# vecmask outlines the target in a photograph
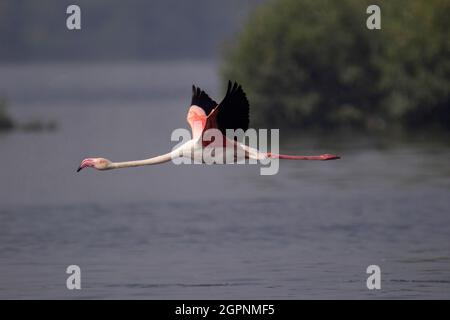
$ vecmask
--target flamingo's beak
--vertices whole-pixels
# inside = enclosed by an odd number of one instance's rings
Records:
[[[87,167],[94,167],[94,159],[90,158],[87,158],[82,161],[80,165],[76,171],[76,172],[80,172],[83,169]]]

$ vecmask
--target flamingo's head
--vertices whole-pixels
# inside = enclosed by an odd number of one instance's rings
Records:
[[[77,171],[78,172],[85,168],[90,167],[94,168],[98,170],[106,170],[111,169],[111,161],[107,159],[103,158],[85,158],[81,163]]]

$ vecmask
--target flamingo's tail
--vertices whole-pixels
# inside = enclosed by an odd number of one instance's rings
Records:
[[[341,158],[342,157],[336,155],[330,154],[324,154],[317,156],[303,156],[287,155],[281,154],[267,153],[267,157],[270,158],[279,159],[300,160],[319,160],[323,161],[330,160],[336,160]]]

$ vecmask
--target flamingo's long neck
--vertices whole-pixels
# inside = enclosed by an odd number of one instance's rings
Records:
[[[184,155],[184,152],[190,150],[195,142],[194,140],[191,140],[186,143],[182,145],[168,153],[150,158],[148,159],[131,161],[121,162],[112,162],[108,169],[113,169],[126,168],[142,166],[158,164],[167,162],[173,159]]]
[[[277,159],[299,160],[333,160],[340,159],[340,157],[335,155],[330,154],[326,154],[315,156],[305,156],[287,155],[281,154],[267,153],[267,157]]]
[[[121,162],[113,162],[109,167],[109,169],[113,169],[126,168],[142,166],[157,164],[167,162],[171,160],[172,158],[172,153],[169,153],[147,159],[131,161]]]

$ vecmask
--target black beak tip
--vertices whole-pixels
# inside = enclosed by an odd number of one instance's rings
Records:
[[[82,169],[80,166],[76,171],[76,172],[80,172]]]

